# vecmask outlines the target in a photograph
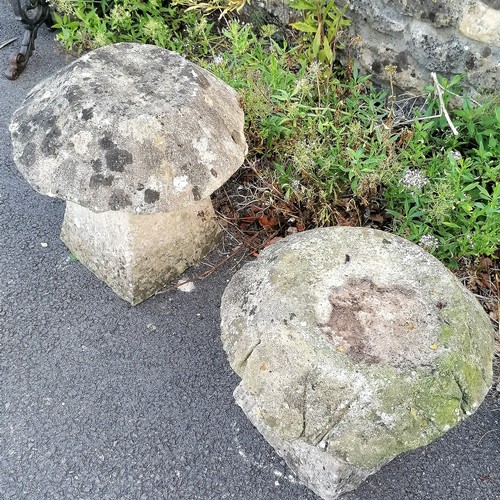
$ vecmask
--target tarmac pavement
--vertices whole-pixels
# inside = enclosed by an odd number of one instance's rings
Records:
[[[63,202],[36,194],[15,169],[8,128],[11,115],[35,84],[72,59],[53,41],[55,35],[42,26],[37,42],[37,50],[17,82],[0,78],[0,499],[191,500],[225,499],[246,500],[311,500],[319,498],[303,486],[244,416],[231,397],[239,380],[227,363],[219,337],[219,308],[221,295],[234,270],[233,261],[222,267],[188,293],[176,289],[160,294],[135,307],[128,305],[78,262],[74,262],[58,237],[64,212]],[[498,500],[500,496],[500,406],[497,393],[492,391],[475,415],[430,445],[398,457],[354,492],[344,495],[344,500]],[[22,33],[7,0],[0,0],[0,43]],[[8,55],[17,44],[0,50],[1,70],[5,69]]]

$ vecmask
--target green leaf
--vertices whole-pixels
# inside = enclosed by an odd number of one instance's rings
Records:
[[[462,191],[465,192],[469,191],[475,188],[479,185],[479,182],[476,182],[464,187]]]
[[[289,94],[285,91],[281,89],[277,89],[278,93],[279,94],[273,94],[270,99],[274,99],[280,101],[284,101],[286,102],[290,100],[290,98]]]
[[[444,221],[442,222],[443,226],[452,228],[456,229],[460,229],[461,227],[458,225],[454,223],[446,221]]]
[[[317,28],[303,21],[297,21],[297,22],[290,24],[293,28],[303,32],[310,33],[315,33]]]
[[[313,10],[314,8],[314,3],[306,0],[290,0],[290,6],[298,10]]]
[[[488,192],[483,186],[479,185],[477,187],[479,191],[482,195],[484,199],[489,200],[491,200],[491,196]]]
[[[324,41],[324,51],[326,59],[328,62],[332,62],[333,58],[333,54],[329,43],[327,38],[325,36]]]
[[[319,26],[312,44],[312,48],[313,56],[316,58],[320,49],[321,41],[321,29]]]
[[[450,87],[455,85],[460,82],[461,78],[462,80],[462,75],[458,74],[460,75],[455,75],[451,80],[449,84]]]
[[[422,216],[425,215],[425,212],[418,210],[418,207],[413,207],[408,211],[407,216],[410,219],[417,218]]]
[[[60,28],[63,24],[63,19],[57,12],[53,12],[53,17],[56,22],[52,27]]]

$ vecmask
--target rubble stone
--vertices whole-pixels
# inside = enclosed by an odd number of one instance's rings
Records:
[[[420,247],[392,234],[366,228],[334,227],[298,233],[266,248],[259,257],[235,274],[224,293],[221,308],[222,342],[232,368],[242,378],[233,395],[250,420],[305,484],[324,499],[336,499],[340,494],[354,489],[366,478],[401,453],[430,443],[476,411],[492,384],[493,330],[488,317],[478,302],[440,262]]]

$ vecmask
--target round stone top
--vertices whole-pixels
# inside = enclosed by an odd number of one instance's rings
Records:
[[[335,227],[304,232],[287,238],[267,248],[255,262],[249,264],[235,276],[225,292],[223,316],[225,325],[235,317],[246,318],[237,342],[245,342],[248,337],[260,334],[281,336],[283,329],[290,329],[299,333],[315,349],[320,347],[332,352],[334,357],[346,358],[356,363],[385,365],[405,369],[415,369],[432,366],[435,359],[448,352],[452,346],[461,349],[460,335],[464,335],[464,324],[478,322],[490,338],[489,323],[485,313],[475,299],[441,263],[426,251],[406,240],[385,232],[364,228]]]
[[[16,164],[23,175],[34,188],[43,194],[72,201],[97,212],[113,210],[141,213],[166,212],[188,206],[194,202],[207,197],[233,174],[243,162],[247,149],[243,131],[244,117],[236,92],[212,74],[175,53],[155,46],[126,43],[104,46],[88,53],[39,84],[29,93],[22,106],[14,114],[10,128]]]

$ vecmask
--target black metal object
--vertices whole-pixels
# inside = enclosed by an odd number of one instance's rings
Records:
[[[9,67],[4,75],[9,79],[14,81],[22,72],[25,68],[31,55],[34,51],[38,28],[45,22],[50,25],[52,21],[51,9],[47,0],[10,0],[17,19],[23,23],[25,30],[22,40],[20,50],[11,54],[8,60]]]

